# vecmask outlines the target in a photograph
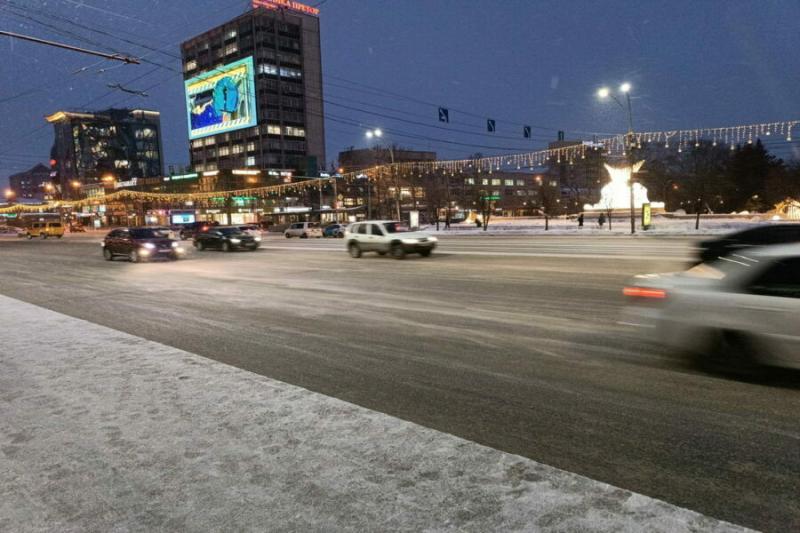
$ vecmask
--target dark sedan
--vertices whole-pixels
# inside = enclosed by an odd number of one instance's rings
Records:
[[[109,261],[121,256],[126,258],[133,262],[138,262],[153,259],[162,259],[175,260],[182,256],[185,251],[176,240],[169,238],[169,231],[162,228],[134,227],[130,228],[121,228],[113,230],[104,238],[102,245],[104,258]]]
[[[248,233],[237,227],[216,226],[205,232],[197,234],[194,240],[194,244],[198,251],[202,251],[208,249],[218,249],[227,252],[243,249],[253,251],[257,249],[260,245],[261,237]]]
[[[764,224],[764,225],[733,233],[714,239],[704,241],[699,244],[698,262],[706,262],[715,260],[720,257],[724,257],[745,249],[759,246],[800,242],[800,224]]]

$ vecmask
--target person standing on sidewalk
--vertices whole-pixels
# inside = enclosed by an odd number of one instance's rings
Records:
[[[578,227],[581,228],[584,226],[584,215],[581,211],[578,216],[577,219],[578,223]]]

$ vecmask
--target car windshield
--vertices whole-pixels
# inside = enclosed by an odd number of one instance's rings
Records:
[[[227,236],[232,235],[239,234],[243,231],[242,230],[238,228],[219,228],[218,231],[220,231],[223,235]]]
[[[132,238],[137,239],[169,238],[169,230],[164,229],[152,228],[135,228],[130,230],[130,234]]]
[[[383,225],[387,233],[391,234],[394,233],[400,233],[407,232],[410,230],[405,226],[396,222],[390,222]]]
[[[689,277],[722,280],[732,275],[736,275],[746,269],[750,269],[759,262],[743,254],[734,254],[728,257],[722,257],[712,262],[699,264],[686,271],[684,275]]]
[[[311,228],[315,228],[319,227],[319,223],[315,222],[311,222],[313,223],[308,223],[308,227]]]

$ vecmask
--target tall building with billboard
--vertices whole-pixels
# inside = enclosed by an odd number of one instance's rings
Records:
[[[282,170],[301,175],[316,175],[325,165],[320,29],[317,9],[291,0],[253,0],[251,10],[236,18],[182,43],[181,48],[186,98],[186,111],[191,164],[195,172],[211,174],[232,169]]]
[[[51,161],[53,184],[64,197],[73,196],[72,188],[78,185],[83,186],[95,184],[101,181],[103,177],[112,176],[115,181],[122,181],[161,176],[163,172],[162,147],[159,112],[150,110],[109,109],[96,112],[77,112],[59,111],[46,117],[47,121],[54,125],[55,138],[51,153]]]

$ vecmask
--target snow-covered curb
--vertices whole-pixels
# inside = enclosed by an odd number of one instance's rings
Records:
[[[744,531],[738,527],[669,504],[477,444],[150,341],[0,296],[0,321],[3,325],[3,342],[0,354],[0,471],[4,472],[0,495],[0,530],[7,531],[434,531]]]

